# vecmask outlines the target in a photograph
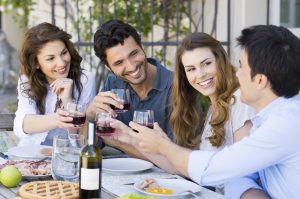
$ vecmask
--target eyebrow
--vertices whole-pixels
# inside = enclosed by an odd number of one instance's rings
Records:
[[[200,62],[200,66],[201,65],[206,61],[209,59],[210,59],[212,58],[208,58],[204,59],[204,60]],[[192,65],[186,65],[188,66],[183,66],[186,67],[192,67]]]
[[[67,49],[68,50],[66,46],[65,49],[64,47],[60,53],[61,54]],[[52,54],[47,54],[49,55],[44,55],[43,57],[51,56],[55,56]]]

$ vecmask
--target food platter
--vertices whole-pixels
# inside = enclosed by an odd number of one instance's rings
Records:
[[[7,160],[5,163],[0,165],[0,169],[1,169],[8,165],[11,165],[17,168],[21,173],[23,178],[29,179],[33,179],[46,178],[50,176],[51,176],[51,161],[49,160],[44,160],[40,161],[36,160]]]

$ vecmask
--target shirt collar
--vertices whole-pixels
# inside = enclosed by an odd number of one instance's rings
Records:
[[[156,60],[152,58],[147,58],[147,61],[151,64],[155,66],[156,66],[157,71],[155,79],[153,83],[152,89],[153,89],[160,91],[164,91],[168,84],[168,79],[169,77],[167,75],[167,69],[162,66],[159,61]]]
[[[254,127],[258,128],[262,123],[264,121],[267,119],[271,112],[275,107],[279,106],[287,100],[287,99],[283,97],[279,97],[273,101],[256,114],[251,120],[252,123]]]

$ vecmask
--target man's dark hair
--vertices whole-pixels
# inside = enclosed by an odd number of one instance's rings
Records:
[[[140,47],[142,48],[141,39],[140,35],[137,32],[132,26],[119,20],[109,20],[101,26],[101,27],[94,35],[94,50],[96,55],[103,63],[109,67],[108,63],[107,62],[107,57],[105,51],[109,48],[113,47],[119,44],[124,44],[124,40],[131,36]]]
[[[278,96],[291,97],[299,93],[300,85],[300,40],[286,28],[272,25],[257,25],[243,30],[241,35],[237,39],[239,45],[244,48],[248,55],[248,62],[251,69],[251,76],[252,78],[257,74],[264,74],[268,79],[270,81],[273,92]]]

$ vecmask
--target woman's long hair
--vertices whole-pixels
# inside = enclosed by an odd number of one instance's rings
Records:
[[[200,119],[196,108],[199,106],[201,93],[192,87],[188,81],[186,75],[182,61],[182,55],[187,51],[193,50],[193,49],[205,47],[210,49],[216,58],[217,70],[216,100],[215,105],[215,111],[217,111],[217,116],[208,121],[212,128],[212,135],[208,138],[211,144],[216,147],[222,146],[225,142],[225,136],[224,127],[229,115],[229,108],[233,98],[233,93],[239,86],[234,67],[231,63],[229,57],[219,41],[218,41],[206,33],[198,32],[189,35],[183,40],[176,53],[176,62],[174,74],[172,96],[172,111],[170,121],[174,136],[174,141],[179,145],[193,149],[198,145],[200,137],[198,132],[203,124]]]
[[[80,77],[82,73],[80,65],[82,58],[78,53],[73,44],[70,40],[72,36],[56,26],[49,23],[42,23],[38,25],[33,27],[26,32],[22,45],[20,54],[21,70],[21,75],[24,74],[28,77],[28,82],[23,82],[19,85],[23,87],[23,93],[28,97],[35,101],[40,114],[45,114],[45,100],[48,92],[47,87],[48,83],[46,77],[42,71],[38,68],[39,64],[38,61],[37,56],[39,52],[44,46],[47,42],[59,40],[63,42],[68,50],[70,54],[71,58],[70,70],[67,77],[74,81],[73,90],[74,91],[74,84],[79,93],[77,101],[79,100],[81,93],[82,89],[82,85],[80,81]],[[74,92],[72,94],[72,98],[74,98]]]

